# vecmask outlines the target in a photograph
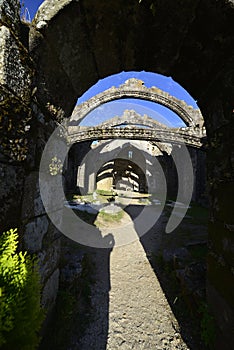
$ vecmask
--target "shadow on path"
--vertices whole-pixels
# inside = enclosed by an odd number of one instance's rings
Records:
[[[100,230],[93,225],[97,215],[87,215],[81,212],[64,210],[63,224],[71,229],[71,238],[76,237],[76,228],[77,223],[74,217],[74,213],[92,226],[92,238],[98,245],[110,248],[94,248],[82,245],[64,236],[62,238],[62,260],[60,263],[60,284],[54,312],[46,324],[46,329],[39,350],[49,350],[53,349],[60,350],[88,350],[93,349],[102,350],[106,350],[109,325],[109,302],[110,280],[110,255],[115,243],[114,238],[112,234],[108,234],[103,237]],[[77,237],[80,233],[81,238],[85,238],[85,232],[81,232],[77,232]]]
[[[176,318],[180,328],[180,333],[183,339],[191,350],[200,350],[207,349],[201,341],[200,336],[200,322],[198,319],[199,314],[194,311],[197,305],[192,305],[192,301],[181,288],[175,274],[175,267],[169,264],[165,264],[162,260],[162,248],[165,235],[166,235],[165,230],[168,218],[164,211],[158,220],[155,220],[155,224],[144,234],[142,234],[142,227],[144,227],[144,222],[142,225],[142,220],[147,222],[147,217],[154,215],[153,211],[155,210],[155,217],[157,217],[160,208],[151,206],[147,207],[143,207],[138,205],[130,205],[124,209],[132,219],[136,231],[148,259],[165,295],[173,313]],[[143,211],[144,209],[145,213],[140,220],[135,220]],[[205,279],[204,281],[204,289],[205,287]]]

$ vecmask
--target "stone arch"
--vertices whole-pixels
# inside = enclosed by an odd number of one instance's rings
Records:
[[[175,144],[184,144],[193,147],[199,148],[203,147],[205,143],[203,139],[205,135],[193,133],[186,129],[182,130],[179,128],[175,128],[171,129],[167,128],[156,128],[152,129],[142,128],[132,128],[110,127],[88,127],[87,129],[77,130],[76,128],[69,132],[68,137],[68,142],[71,144],[77,143],[85,141],[97,140],[120,139],[147,140],[155,141],[160,142],[167,142]]]
[[[131,189],[132,191],[139,192],[147,192],[146,178],[144,173],[140,167],[132,161],[120,158],[115,158],[115,159],[104,164],[99,170],[96,176],[96,183],[97,189],[106,190],[119,190],[124,189],[122,190],[127,190]]]
[[[167,126],[166,125],[161,123],[156,120],[145,114],[142,116],[139,114],[134,111],[136,110],[125,110],[122,116],[116,116],[100,124],[97,125],[101,126],[105,126],[112,127],[120,126],[126,124],[126,126],[129,125],[133,125],[145,126],[151,128],[158,127],[162,127],[166,128]]]
[[[111,140],[111,142],[105,140],[95,147],[96,148],[96,152],[89,152],[86,157],[84,157],[79,166],[78,169],[83,169],[86,179],[90,179],[86,183],[81,179],[78,186],[82,193],[94,192],[95,188],[95,180],[97,176],[98,172],[103,165],[115,159],[129,159],[128,152],[130,149],[133,152],[131,160],[141,169],[142,173],[146,173],[146,168],[146,164],[152,164],[153,157],[150,153],[147,148],[147,141],[143,141],[143,144],[141,144],[136,140]],[[154,171],[151,165],[147,170],[151,175]],[[97,158],[97,151],[98,153],[98,160]]]
[[[211,0],[207,0],[201,4],[196,2],[184,4],[184,14],[177,13],[176,4],[169,0],[166,4],[159,3],[157,14],[152,14],[147,5],[133,0],[126,4],[120,0],[112,3],[101,1],[97,4],[94,0],[90,0],[84,3],[73,0],[64,0],[57,3],[45,0],[37,13],[30,31],[30,51],[36,66],[36,72],[34,82],[37,88],[36,96],[48,112],[56,117],[70,115],[78,97],[99,79],[124,70],[145,70],[171,76],[197,98],[200,106],[206,109],[206,95],[212,95],[212,84],[219,86],[220,80],[225,80],[228,85],[232,84],[232,58],[228,53],[228,47],[231,47],[231,34],[227,37],[226,29],[232,22],[233,12],[228,1],[223,0],[214,8]],[[222,42],[217,51],[209,39],[209,34],[205,30],[210,24],[216,22],[219,17],[219,27],[216,32],[228,39],[228,43]],[[160,19],[160,13],[165,11],[168,7],[176,12],[176,16]],[[206,41],[206,51],[202,52],[199,48],[202,41]],[[221,74],[227,78],[222,79],[218,71],[219,65],[223,67]],[[189,55],[189,45],[194,47],[194,54]],[[209,7],[211,11],[208,22],[206,16]],[[102,25],[98,26],[99,19],[102,19]],[[165,30],[170,22],[170,30]],[[170,45],[166,45],[166,39],[170,41]],[[226,62],[224,67],[220,62]],[[158,23],[157,28],[152,25]]]
[[[142,116],[138,114],[133,110],[125,110],[122,116],[116,116],[96,126],[92,127],[79,126],[81,120],[85,118],[87,114],[95,108],[108,100],[110,91],[114,90],[114,95],[122,95],[122,89],[111,88],[110,90],[106,90],[99,94],[91,98],[87,101],[76,107],[68,123],[68,139],[70,143],[73,143],[97,139],[97,140],[114,139],[118,138],[160,141],[166,141],[176,143],[183,143],[195,147],[202,147],[205,143],[206,132],[205,131],[203,118],[199,109],[194,109],[190,106],[187,106],[184,101],[177,100],[183,107],[177,104],[176,111],[180,110],[180,116],[185,115],[190,126],[178,128],[170,128],[154,119],[146,115]],[[135,95],[140,96],[142,91],[138,91],[138,85],[142,86],[143,82],[136,79],[129,79],[126,83],[122,85],[125,94],[129,93],[128,85],[131,85],[131,90]],[[159,92],[166,96],[167,104],[174,103],[175,98],[164,92],[154,87],[152,91],[158,90],[155,96],[147,90],[152,90],[145,88],[149,97],[153,100],[160,98]],[[124,122],[127,128],[121,128]],[[130,124],[132,127],[128,128]],[[143,92],[145,96],[145,90]]]
[[[133,78],[126,81],[126,82],[118,87],[113,87],[98,94],[80,105],[76,106],[71,117],[71,125],[74,125],[84,119],[86,115],[99,106],[103,104],[117,99],[130,98],[142,99],[158,103],[170,109],[178,115],[185,123],[189,127],[203,127],[204,122],[203,118],[199,109],[195,109],[191,106],[187,105],[184,101],[178,99],[166,92],[159,89],[160,88],[154,87],[148,88],[144,86],[144,82],[137,79]]]
[[[234,321],[233,278],[233,232],[232,208],[234,191],[233,180],[233,131],[234,58],[232,54],[234,43],[234,35],[232,30],[234,19],[233,0],[182,1],[181,7],[173,0],[155,1],[155,11],[151,12],[148,1],[141,1],[105,0],[94,0],[80,1],[72,0],[54,1],[46,0],[38,12],[30,31],[30,53],[35,65],[34,88],[35,98],[46,115],[57,120],[71,114],[78,97],[99,79],[124,70],[149,71],[171,76],[185,88],[197,99],[205,120],[208,137],[209,154],[208,159],[208,176],[210,184],[211,218],[209,227],[210,251],[208,258],[208,275],[207,292],[219,329],[219,335],[216,348],[231,349],[233,342],[232,326]]]

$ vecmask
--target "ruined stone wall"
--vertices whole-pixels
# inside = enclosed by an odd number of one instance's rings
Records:
[[[0,176],[1,180],[0,193],[0,222],[1,232],[17,227],[20,233],[20,242],[21,248],[37,255],[39,259],[41,278],[43,287],[42,294],[42,303],[47,309],[51,308],[55,300],[57,292],[59,277],[60,235],[47,217],[39,192],[39,164],[42,151],[47,140],[55,126],[54,122],[43,114],[35,98],[32,86],[35,70],[35,65],[28,52],[28,42],[29,24],[21,23],[19,13],[19,2],[15,0],[0,0],[0,7],[0,116]]]
[[[79,178],[80,190],[86,193],[89,191],[93,192],[97,186],[95,182],[96,172],[94,176],[94,182],[89,186],[88,182],[91,174],[89,172],[89,167],[94,165],[98,155],[99,160],[103,157],[104,151],[101,147],[99,151],[103,153],[101,154],[92,151],[90,147],[90,142],[83,142],[72,145],[68,157],[68,168],[66,172],[66,192],[76,193],[77,189],[77,175]],[[187,147],[189,152],[193,168],[194,178],[194,186],[192,198],[192,201],[199,203],[204,206],[208,206],[208,202],[206,172],[206,154],[205,150],[191,147]],[[167,195],[172,198],[176,198],[178,190],[178,182],[176,166],[172,156],[166,152],[162,152],[155,146],[150,145],[155,148],[155,151],[148,151],[146,146],[147,142],[135,141],[141,145],[143,153],[148,152],[150,157],[150,153],[153,152],[151,155],[157,157],[163,171],[167,185]],[[120,157],[118,147],[125,144],[132,144],[134,149],[134,141],[114,140],[115,142],[110,143],[105,156],[100,164],[100,166],[104,165],[107,160],[115,159]],[[187,189],[186,180],[186,165],[181,157],[180,148],[176,145],[173,146],[169,144],[168,147],[171,148],[180,165],[184,170],[185,175],[183,181],[180,185],[180,189],[182,193],[186,193]],[[86,162],[82,166],[82,162],[89,151],[91,152]],[[156,181],[154,186],[151,183],[151,191],[155,192]],[[136,162],[139,163],[139,158],[136,156]],[[127,151],[125,152],[125,157],[128,158]],[[99,189],[105,189],[100,187],[102,183],[99,183]],[[82,168],[83,166],[83,177],[81,176]],[[111,185],[107,180],[109,188]],[[79,176],[78,175],[78,169],[80,169]],[[142,164],[143,169],[146,167]],[[102,144],[106,144],[104,140]],[[156,166],[153,163],[153,168]],[[152,173],[152,169],[149,169]]]
[[[202,205],[203,206],[208,207],[209,205],[208,201],[207,182],[207,172],[206,165],[207,161],[206,152],[204,149],[197,149],[190,147],[188,147],[188,148],[193,166],[194,172],[194,190],[192,200]]]
[[[91,142],[83,142],[79,144],[75,144],[70,148],[67,160],[67,167],[65,175],[65,189],[66,193],[70,193],[68,192],[74,193],[78,190],[77,186],[77,182],[78,168],[86,154],[90,151],[91,147]],[[83,178],[79,180],[81,181],[79,182],[83,184],[84,178]],[[83,188],[81,184],[81,190],[80,188],[81,192]]]
[[[0,152],[1,185],[0,194],[1,198],[0,219],[1,228],[6,229],[10,218],[11,225],[18,225],[21,213],[20,210],[21,206],[25,171],[24,163],[27,155],[27,138],[29,123],[31,119],[30,98],[30,86],[32,75],[32,65],[26,49],[22,43],[21,26],[19,16],[19,6],[18,1],[0,1],[0,45],[1,55],[0,62],[1,102],[0,106],[1,110],[1,122],[0,126],[1,140]]]
[[[209,141],[207,159],[208,189],[210,204],[210,219],[208,228],[209,238],[207,293],[208,299],[211,306],[213,314],[220,330],[220,335],[217,340],[216,349],[224,348],[228,350],[234,340],[233,330],[234,318],[234,241],[233,237],[234,229],[233,206],[234,190],[234,154],[233,121],[232,98],[230,94],[234,95],[234,85],[227,82],[231,78],[234,80],[233,72],[230,71],[227,81],[217,81],[214,88],[220,91],[209,101],[210,95],[206,96],[210,106],[203,109],[207,111],[207,127],[209,131]]]

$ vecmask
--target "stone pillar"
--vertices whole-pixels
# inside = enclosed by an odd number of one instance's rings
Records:
[[[234,339],[233,325],[234,325],[234,234],[233,200],[234,198],[234,176],[233,172],[234,164],[233,113],[232,106],[234,89],[229,86],[229,89],[225,88],[219,82],[217,90],[223,93],[222,100],[217,94],[213,100],[209,99],[209,107],[205,109],[206,125],[209,137],[208,160],[208,180],[211,208],[208,233],[209,237],[208,271],[207,282],[207,295],[209,303],[217,325],[217,337],[215,343],[215,349],[229,350],[233,347]]]
[[[195,187],[194,200],[200,204],[207,207],[208,205],[207,185],[207,181],[206,160],[206,151],[202,149],[194,149],[196,156],[196,170]]]
[[[96,185],[96,175],[95,173],[91,173],[90,175],[89,173],[88,182],[88,191],[89,193],[93,193],[95,189]]]
[[[20,5],[18,0],[0,0],[0,94],[1,98],[0,109],[1,122],[0,129],[1,146],[0,151],[0,176],[1,180],[0,195],[1,206],[0,211],[0,224],[1,230],[17,227],[21,234],[21,248],[26,250],[30,253],[36,253],[39,259],[41,278],[43,288],[42,295],[42,304],[50,309],[54,303],[57,294],[59,278],[60,239],[57,239],[60,235],[48,218],[41,200],[38,181],[40,158],[46,142],[55,125],[52,121],[48,124],[38,105],[33,99],[33,89],[32,84],[34,73],[34,65],[28,50],[28,33],[27,26],[20,21]]]
[[[1,203],[0,214],[0,226],[3,231],[12,227],[19,227],[20,223],[20,212],[25,172],[25,163],[28,153],[28,137],[30,129],[31,111],[30,105],[31,89],[31,81],[33,73],[31,61],[28,54],[27,48],[23,45],[22,28],[19,15],[19,1],[15,0],[0,0],[0,94],[1,98],[0,109],[1,120],[0,127],[0,137],[1,141],[0,156],[0,174],[1,180],[0,199]]]
[[[82,190],[84,189],[85,183],[85,164],[82,164],[82,165],[78,167],[77,178],[77,186]]]
[[[187,198],[187,192],[189,192],[190,188],[190,179],[188,179],[187,170],[185,162],[182,156],[180,145],[175,145],[173,148],[173,158],[175,165],[176,163],[176,168],[177,172],[179,170],[181,174],[181,177],[183,181],[178,184],[179,186],[180,184],[180,193],[181,199],[183,202],[184,198]],[[178,186],[177,188],[177,194],[178,192]],[[170,177],[169,180],[170,182]]]

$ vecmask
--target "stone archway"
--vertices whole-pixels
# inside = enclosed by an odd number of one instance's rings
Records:
[[[91,0],[84,2],[66,0],[59,5],[46,0],[37,14],[30,35],[31,39],[30,50],[36,65],[35,85],[38,89],[36,95],[45,112],[57,119],[71,114],[77,98],[90,86],[100,78],[125,70],[145,70],[171,76],[190,92],[198,101],[203,114],[208,135],[209,150],[208,155],[208,175],[210,186],[211,210],[210,233],[210,253],[208,257],[208,294],[221,334],[222,344],[232,344],[230,326],[234,318],[233,308],[234,302],[230,291],[233,290],[233,264],[231,259],[233,248],[232,229],[233,225],[231,211],[234,190],[232,169],[233,165],[233,142],[232,129],[233,123],[234,57],[230,56],[234,43],[234,36],[230,29],[234,20],[233,1],[184,1],[180,8],[174,0],[154,2],[154,11],[150,10],[149,1],[140,2],[132,0],[127,3],[123,1],[98,1]]]
[[[123,163],[122,175],[126,175],[124,180],[130,179],[129,183],[132,182],[133,178],[127,166],[128,162],[131,163],[131,168],[136,172],[139,179],[138,183],[135,187],[142,191],[148,191],[148,186],[155,190],[156,184],[151,182],[156,178],[157,169],[153,166],[155,154],[155,151],[151,150],[157,147],[152,145],[152,149],[149,150],[149,142],[145,141],[129,140],[109,140],[107,141],[103,141],[95,146],[95,151],[88,152],[80,162],[77,171],[77,188],[73,187],[73,193],[77,190],[83,194],[92,193],[97,189],[97,182],[104,179],[104,186],[108,186],[109,188],[116,183],[116,178],[120,179],[119,172],[118,172],[117,177],[114,176],[115,168],[119,166],[120,161],[115,162],[115,160],[121,159]],[[71,149],[75,156],[79,153],[79,144],[74,144]],[[80,173],[82,176],[78,177]],[[161,155],[162,153],[158,150]]]
[[[118,158],[104,164],[99,170],[96,177],[96,182],[97,190],[102,190],[107,191],[116,190],[129,191],[143,193],[147,193],[147,187],[145,175],[143,171],[142,171],[140,167],[130,160]]]
[[[18,164],[5,169],[5,165],[9,158],[3,157],[3,167],[8,175],[12,174],[21,181],[14,181],[13,187],[23,189],[24,199],[16,192],[24,222],[29,222],[31,229],[36,229],[38,222],[44,220],[44,230],[47,231],[48,223],[41,204],[36,213],[32,212],[35,197],[39,198],[37,184],[38,157],[41,153],[49,133],[55,126],[51,120],[59,121],[65,116],[70,116],[78,97],[99,79],[124,70],[149,71],[171,76],[185,88],[197,99],[203,115],[208,136],[208,179],[210,187],[211,210],[209,230],[208,280],[207,285],[208,297],[219,328],[220,337],[217,341],[217,349],[231,349],[233,342],[232,326],[234,321],[233,274],[233,205],[234,189],[233,166],[233,127],[234,59],[232,52],[234,44],[233,23],[234,19],[233,0],[182,1],[179,6],[174,0],[156,1],[152,0],[154,10],[150,9],[151,2],[131,0],[127,2],[122,0],[113,1],[95,0],[80,1],[72,0],[55,1],[46,0],[41,7],[32,25],[22,31],[18,17],[16,1],[11,0],[12,8],[9,12],[1,13],[1,26],[4,44],[15,50],[4,50],[1,75],[4,117],[14,117],[12,125],[27,127],[27,119],[31,117],[33,104],[34,119],[31,125],[31,135],[39,140],[36,145],[31,141],[32,150],[31,159],[26,165]],[[7,135],[9,125],[6,121],[3,128]],[[17,136],[11,134],[13,140],[19,140]],[[32,198],[27,201],[28,192]],[[24,184],[23,176],[28,176]],[[9,97],[13,103],[9,106]],[[27,208],[27,203],[33,204]],[[58,276],[57,269],[54,277]]]
[[[155,87],[146,88],[143,81],[133,78],[128,80],[118,87],[113,87],[94,96],[80,105],[76,106],[69,120],[67,129],[69,142],[72,144],[78,142],[86,141],[92,139],[124,138],[169,141],[176,143],[182,143],[196,147],[202,147],[206,136],[203,117],[199,109],[195,109],[188,105],[184,102]],[[109,101],[122,98],[127,97],[142,98],[146,100],[161,104],[166,107],[174,111],[187,125],[186,127],[174,128],[169,128],[146,115],[142,116],[133,111],[125,110],[123,117],[116,116],[109,120],[94,127],[88,127],[80,126],[80,122],[93,110],[97,107]],[[128,126],[133,126],[129,129],[121,128],[124,122]],[[139,124],[137,128],[134,127]]]
[[[214,6],[211,0],[207,0],[201,4],[197,2],[183,4],[184,12],[179,14],[176,4],[169,0],[165,4],[157,3],[157,13],[152,14],[146,2],[141,4],[134,0],[130,1],[127,5],[121,1],[96,4],[94,0],[90,0],[84,4],[73,0],[65,0],[61,3],[55,4],[45,0],[39,10],[30,31],[30,51],[37,65],[36,81],[38,98],[51,111],[53,105],[62,114],[69,115],[73,108],[78,97],[90,86],[100,78],[125,70],[145,70],[173,76],[175,80],[182,84],[198,101],[203,108],[202,95],[205,103],[205,95],[212,95],[211,85],[219,85],[218,79],[225,80],[227,84],[232,84],[232,58],[228,54],[228,48],[231,48],[232,34],[227,31],[228,23],[231,24],[233,14],[230,2],[222,1]],[[212,34],[224,34],[226,39],[216,50],[207,30],[211,24],[218,22],[220,28],[212,28]],[[223,71],[223,78],[219,74],[219,68],[224,61]],[[166,16],[167,10],[174,11],[174,17]],[[206,51],[201,50],[202,42],[206,42]],[[194,46],[194,55],[190,53],[190,46]],[[102,18],[102,26],[97,25]],[[164,30],[169,24],[170,30]],[[111,9],[118,16],[112,15]],[[123,59],[123,48],[125,53],[125,59]],[[210,8],[208,20],[207,12]],[[160,13],[164,15],[162,20]],[[217,80],[211,78],[217,76]]]

